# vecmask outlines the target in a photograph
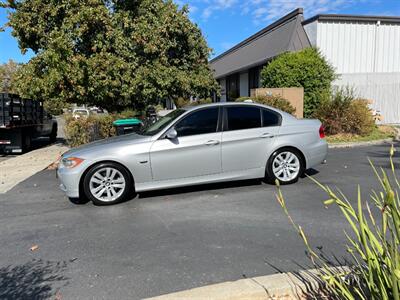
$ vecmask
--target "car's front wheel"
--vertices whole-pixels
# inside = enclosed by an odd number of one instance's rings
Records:
[[[99,164],[90,169],[84,178],[83,187],[85,195],[96,205],[111,205],[126,200],[130,193],[132,182],[130,175],[126,169],[118,164],[110,162]]]
[[[299,177],[303,174],[304,170],[304,162],[301,155],[297,150],[290,148],[283,148],[276,151],[270,158],[267,165],[267,170],[266,175],[269,180],[274,182],[277,180],[282,184],[290,184],[298,181]]]

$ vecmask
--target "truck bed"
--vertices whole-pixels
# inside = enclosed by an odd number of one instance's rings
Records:
[[[0,128],[11,128],[28,126],[43,123],[43,120],[47,118],[47,116],[43,108],[43,102],[26,99],[22,99],[18,96],[12,94],[0,93]]]

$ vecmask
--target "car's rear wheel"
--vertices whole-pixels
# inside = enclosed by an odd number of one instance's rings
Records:
[[[304,163],[302,156],[299,151],[291,148],[283,148],[276,151],[270,158],[267,165],[266,175],[268,180],[274,182],[278,180],[280,184],[289,184],[297,182],[299,178],[303,173],[305,168]]]
[[[99,164],[89,170],[84,179],[83,186],[85,194],[95,205],[110,205],[118,203],[127,199],[131,189],[132,183],[131,177],[126,169],[120,165],[112,162],[105,163]]]

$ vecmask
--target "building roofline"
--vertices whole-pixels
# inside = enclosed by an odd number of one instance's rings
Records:
[[[380,21],[386,23],[400,23],[400,17],[398,16],[381,16],[361,15],[357,15],[337,14],[318,14],[306,20],[301,24],[306,25],[315,21],[347,21],[352,22],[350,21],[357,22],[375,22]]]
[[[259,37],[265,34],[286,22],[290,20],[299,15],[303,15],[303,8],[298,8],[293,11],[274,22],[258,32],[252,35],[248,38],[233,47],[226,51],[209,61],[209,63],[215,62],[230,53],[248,44]]]

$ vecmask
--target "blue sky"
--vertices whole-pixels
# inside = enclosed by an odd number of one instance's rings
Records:
[[[370,15],[381,15],[400,16],[400,0],[250,0],[246,1],[234,0],[174,0],[180,5],[188,4],[190,9],[190,17],[192,21],[198,24],[207,40],[209,45],[214,51],[213,55],[217,55],[221,53],[269,24],[280,17],[298,7],[303,7],[306,18],[311,17],[319,13],[336,13]],[[30,51],[26,55],[22,55],[15,40],[12,36],[9,28],[4,32],[0,32],[0,64],[12,59],[21,62],[26,62],[33,55]],[[5,9],[0,9],[0,26],[5,24],[7,20],[7,13]]]

